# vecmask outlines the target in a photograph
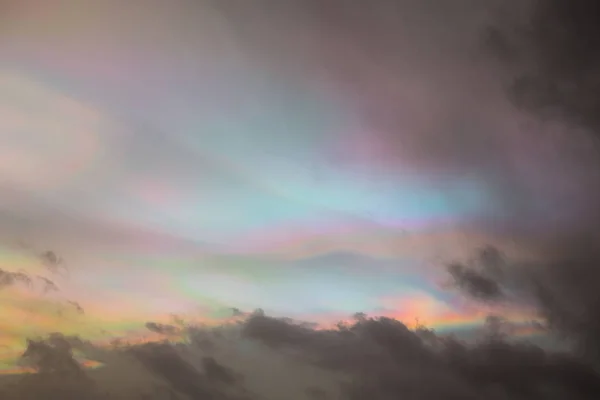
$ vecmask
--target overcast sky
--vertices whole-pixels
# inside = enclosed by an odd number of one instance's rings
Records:
[[[535,65],[542,45],[524,37],[518,26],[535,22],[536,8],[491,0],[419,1],[312,1],[64,0],[1,1],[0,62],[0,312],[11,317],[0,322],[0,363],[7,372],[18,369],[13,363],[25,346],[25,338],[57,331],[95,341],[147,336],[146,321],[168,321],[173,312],[193,321],[217,322],[232,307],[247,311],[262,307],[269,315],[313,321],[326,328],[356,312],[393,317],[413,326],[416,318],[440,332],[460,332],[482,324],[489,313],[499,313],[519,326],[518,337],[536,332],[529,321],[546,316],[535,312],[530,297],[497,305],[460,292],[451,281],[468,275],[448,274],[446,266],[454,261],[467,262],[485,245],[497,246],[516,266],[548,259],[548,249],[570,248],[571,233],[591,233],[595,227],[597,160],[591,124],[575,124],[559,112],[547,119],[514,101],[511,90],[516,76]],[[514,294],[524,287],[510,280],[507,291]]]

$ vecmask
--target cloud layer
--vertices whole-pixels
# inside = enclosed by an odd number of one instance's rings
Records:
[[[129,1],[5,0],[0,43],[0,141],[0,312],[11,320],[0,324],[0,353],[13,373],[2,377],[1,394],[7,398],[351,399],[593,399],[600,393],[597,277],[599,212],[597,37],[598,6],[589,1],[528,1],[508,7],[499,1],[381,1],[369,6],[359,1],[290,1],[274,6],[258,0],[251,3],[220,1]],[[521,341],[530,332],[545,333],[537,345]],[[249,315],[239,310],[265,308]]]
[[[448,398],[465,399],[495,398],[549,399],[556,398],[593,399],[600,389],[600,378],[591,367],[571,355],[545,351],[534,345],[507,340],[505,321],[489,317],[483,337],[475,344],[467,345],[451,337],[441,336],[422,326],[411,330],[397,320],[357,315],[354,321],[329,330],[317,330],[309,324],[266,316],[261,310],[237,317],[237,321],[217,328],[191,326],[169,327],[167,335],[179,330],[180,340],[174,343],[167,341],[133,345],[121,344],[108,348],[100,348],[77,338],[56,334],[42,340],[30,341],[22,359],[38,372],[17,379],[5,386],[5,398],[39,398],[60,395],[83,399],[118,398],[261,399],[289,398],[294,399],[374,398],[383,399],[411,396],[424,399]],[[84,371],[73,357],[75,351],[102,362],[100,369]],[[116,375],[126,367],[128,386]]]

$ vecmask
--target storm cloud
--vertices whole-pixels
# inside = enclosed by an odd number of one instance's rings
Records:
[[[574,399],[595,399],[600,387],[600,378],[592,367],[569,353],[551,351],[498,334],[500,319],[490,319],[487,333],[476,343],[464,343],[449,336],[439,335],[425,327],[410,329],[397,320],[358,315],[353,322],[342,324],[336,329],[318,330],[294,320],[270,317],[259,311],[250,314],[238,323],[217,328],[200,328],[221,347],[214,356],[209,356],[192,342],[133,344],[102,350],[105,363],[100,369],[84,371],[72,357],[73,345],[81,347],[81,341],[65,339],[59,335],[41,341],[30,341],[24,359],[34,360],[38,373],[17,378],[5,391],[10,398],[20,399],[23,391],[37,391],[51,397],[63,392],[88,398],[144,398],[149,399],[176,398],[205,399],[275,399],[277,383],[268,378],[296,380],[306,386],[288,386],[287,398],[310,398],[387,399],[409,396],[424,399],[448,398],[463,399],[552,399],[567,396]],[[128,365],[130,375],[137,380],[138,386],[128,393],[112,381],[122,365]],[[280,369],[274,374],[266,367],[275,361]],[[43,386],[42,380],[52,382],[53,387]],[[92,357],[93,346],[87,346],[87,353]]]

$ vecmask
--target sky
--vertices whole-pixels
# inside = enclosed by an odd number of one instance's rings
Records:
[[[0,372],[11,374],[28,370],[17,361],[32,339],[60,332],[101,347],[117,339],[146,344],[164,336],[164,329],[149,329],[150,320],[181,334],[193,324],[231,324],[232,309],[241,310],[245,336],[262,338],[252,328],[284,318],[317,323],[313,342],[356,312],[396,319],[415,330],[421,323],[441,334],[488,331],[491,315],[502,315],[518,338],[538,338],[541,324],[554,322],[545,301],[537,302],[523,293],[531,290],[524,271],[538,271],[538,263],[548,264],[596,228],[595,183],[598,174],[594,119],[589,119],[593,95],[567,87],[555,100],[536,86],[525,86],[515,77],[535,71],[540,79],[568,81],[570,70],[598,85],[594,73],[584,73],[583,64],[552,64],[543,38],[550,37],[539,15],[560,15],[561,1],[548,1],[548,9],[529,1],[509,6],[498,0],[404,1],[294,1],[271,3],[266,1],[112,0],[2,0],[0,66]],[[482,249],[498,249],[506,275],[494,275]],[[519,24],[530,24],[546,34],[525,38]],[[559,275],[545,272],[538,275],[551,282],[574,282]],[[175,384],[175,390],[193,399],[194,393]],[[266,367],[277,355],[259,356]],[[557,104],[522,103],[541,98]],[[230,362],[249,363],[227,353]],[[372,326],[359,318],[356,329]],[[79,362],[95,365],[89,354]],[[557,326],[574,336],[569,324]],[[239,350],[252,360],[247,345]],[[552,286],[555,295],[568,289]],[[247,313],[260,308],[268,315]],[[173,322],[187,320],[186,329]]]

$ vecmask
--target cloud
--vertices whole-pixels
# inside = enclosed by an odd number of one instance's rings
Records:
[[[33,282],[36,281],[41,282],[42,286],[42,291],[46,293],[54,291],[59,291],[59,289],[55,282],[50,279],[46,277],[37,275],[33,276],[31,274],[21,271],[13,272],[15,271],[7,271],[0,268],[0,288],[4,288],[12,286],[19,283],[24,285],[28,288],[33,288]]]
[[[163,324],[152,322],[147,322],[145,325],[147,329],[153,332],[166,335],[171,335],[178,334],[180,331],[176,326],[167,324]]]
[[[262,0],[249,5],[208,1],[144,5],[144,14],[132,2],[126,8],[112,1],[100,5],[61,0],[64,9],[77,9],[83,24],[58,11],[49,13],[35,0],[30,0],[35,6],[15,4],[6,35],[15,65],[34,59],[61,86],[108,111],[118,109],[125,125],[143,119],[143,130],[118,136],[104,129],[84,129],[102,138],[91,154],[110,153],[112,162],[97,156],[91,172],[95,179],[77,181],[77,191],[66,188],[57,194],[61,208],[151,225],[187,236],[200,235],[220,241],[234,236],[243,242],[264,226],[297,226],[297,221],[363,219],[412,225],[475,219],[505,212],[533,219],[547,211],[533,203],[540,191],[547,191],[547,179],[538,172],[551,163],[531,136],[524,139],[518,131],[519,116],[507,99],[497,76],[505,67],[482,55],[482,32],[491,22],[492,11],[503,2],[462,0],[449,6],[410,0],[367,6],[358,2],[291,1],[274,10]],[[149,186],[151,201],[174,192],[179,200],[169,206],[169,222],[155,220],[166,208],[148,203],[130,189]],[[47,49],[66,41],[72,43],[49,55]],[[229,215],[235,223],[223,225],[215,215]],[[195,230],[195,226],[210,226],[210,234]],[[273,204],[267,214],[256,205]],[[113,11],[122,16],[118,23],[110,16]],[[190,35],[203,39],[191,45]],[[559,171],[563,161],[549,165]],[[111,33],[101,28],[111,22]],[[129,79],[133,68],[139,79]],[[241,204],[235,199],[257,199]],[[103,209],[109,201],[116,209]],[[529,184],[536,179],[544,179],[544,183]],[[101,58],[95,48],[105,49]]]
[[[203,357],[202,360],[203,367],[205,371],[208,380],[215,382],[219,384],[228,385],[235,385],[239,378],[232,370],[220,364],[212,357]]]
[[[44,290],[43,288],[44,293],[46,293],[52,291],[59,291],[59,289],[57,285],[51,280],[45,277],[37,276],[36,278],[41,281],[42,281],[44,285]]]
[[[167,344],[149,344],[131,350],[133,354],[140,362],[154,373],[167,381],[174,390],[186,394],[192,398],[210,398],[210,392],[206,389],[202,383],[202,375],[191,365],[184,360],[182,358],[173,347]]]
[[[49,250],[40,254],[39,257],[45,267],[51,272],[55,274],[59,272],[62,269],[67,272],[68,270],[62,257],[58,256],[54,251]]]
[[[512,51],[518,54],[518,78],[514,80],[512,87],[514,97],[518,105],[548,118],[561,120],[596,132],[600,128],[596,95],[599,89],[597,70],[600,63],[598,52],[600,45],[596,39],[599,32],[596,20],[600,14],[600,9],[596,3],[584,0],[569,2],[561,0],[551,0],[534,4],[528,19],[507,21],[499,26],[506,31],[497,35],[497,40],[503,42],[505,47],[512,47]],[[506,35],[511,31],[519,31],[521,35]]]
[[[15,272],[5,271],[0,268],[0,288],[11,286],[17,283],[22,283],[28,286],[31,286],[31,278],[26,274],[22,272]]]
[[[454,222],[512,239],[536,256],[533,261],[510,257],[491,246],[447,268],[454,287],[485,307],[511,305],[530,310],[548,332],[576,345],[564,351],[520,342],[512,337],[512,321],[501,314],[488,317],[481,340],[467,343],[420,326],[411,329],[402,321],[356,314],[354,320],[329,329],[260,313],[235,312],[236,322],[216,328],[147,322],[146,329],[168,340],[109,348],[60,335],[28,340],[24,358],[37,372],[20,377],[1,394],[8,398],[87,398],[298,399],[309,398],[382,399],[596,399],[600,390],[600,328],[598,288],[598,156],[589,139],[598,128],[596,56],[591,40],[597,37],[591,2],[575,1],[569,8],[558,0],[511,7],[510,17],[495,19],[496,1],[382,2],[366,7],[361,1],[293,1],[266,9],[266,3],[207,2],[181,10],[154,9],[155,15],[168,15],[159,25],[148,5],[141,14],[132,6],[124,7],[113,31],[106,32],[111,6],[98,5],[80,22],[55,13],[51,24],[36,23],[49,9],[32,7],[34,18],[27,23],[12,22],[7,35],[21,45],[6,53],[50,64],[54,74],[90,81],[79,93],[94,93],[97,101],[139,115],[142,105],[151,124],[173,128],[166,134],[132,135],[112,148],[123,152],[112,160],[119,167],[57,195],[54,204],[67,211],[74,204],[84,214],[100,208],[103,216],[117,214],[128,221],[161,226],[167,231],[194,235],[202,225],[207,236],[225,238],[199,222],[206,220],[235,232],[235,240],[248,236],[249,226],[280,225],[315,216],[337,218],[367,214],[374,222]],[[142,182],[142,197],[151,196],[149,207],[135,207],[119,189],[139,177],[135,172],[151,166],[158,175],[184,177],[186,190],[198,183],[196,173],[207,169],[198,154],[183,152],[206,140],[206,151],[239,161],[223,178],[242,192],[209,181],[205,204],[194,194],[179,207],[176,228],[158,219],[166,202],[187,197],[160,182]],[[22,193],[15,191],[3,216],[9,235],[40,231],[49,237],[85,236],[118,243],[111,224],[82,223],[55,213],[44,198],[21,203]],[[42,192],[45,185],[35,173],[40,157],[10,158],[14,181]],[[233,287],[251,303],[248,285],[237,285],[219,277],[205,285],[224,291]],[[228,46],[210,46],[211,56],[196,57],[187,50],[215,37]],[[95,133],[79,144],[88,150],[78,166],[97,161]],[[28,275],[0,270],[2,288],[29,281]],[[54,252],[42,252],[38,257],[51,271],[61,262]],[[64,169],[43,174],[63,183],[75,175]],[[10,88],[40,90],[10,77],[2,81]],[[287,290],[269,304],[300,303]],[[101,369],[87,369],[77,352],[104,364]],[[142,278],[119,270],[116,277],[138,283]],[[291,210],[271,206],[272,200],[288,199]],[[76,239],[62,246],[92,252]],[[87,264],[77,276],[98,277]],[[315,284],[294,291],[307,299]],[[120,206],[116,210],[101,207],[100,198]],[[207,105],[198,99],[210,92],[215,104]],[[83,313],[80,303],[66,302],[70,310]],[[178,196],[153,197],[162,189]],[[53,35],[45,35],[52,25],[62,27]],[[11,207],[29,218],[14,218]],[[201,204],[221,205],[218,213]],[[151,293],[143,293],[143,303],[151,303]],[[73,57],[69,49],[78,49],[83,56]],[[226,83],[210,86],[209,77]],[[322,257],[315,264],[331,262],[332,258]],[[516,98],[511,104],[505,84]],[[319,200],[303,207],[310,196]],[[375,263],[368,257],[356,263]],[[68,39],[69,46],[53,46]],[[17,142],[26,153],[28,143]],[[446,194],[438,197],[430,186]],[[186,88],[174,94],[170,87]],[[57,52],[48,58],[48,47]]]
[[[475,298],[482,300],[496,300],[503,297],[503,294],[500,285],[494,280],[486,276],[481,272],[469,268],[459,264],[451,264],[448,269],[453,279],[457,286]]]
[[[487,44],[492,53],[501,57],[506,73],[504,77],[508,95],[517,109],[537,124],[537,140],[568,168],[562,171],[545,170],[557,184],[548,194],[559,200],[553,210],[555,225],[551,230],[533,230],[527,235],[519,234],[518,221],[509,220],[504,233],[536,254],[536,259],[525,261],[516,257],[508,257],[492,271],[488,266],[489,262],[482,259],[450,265],[449,271],[456,286],[470,297],[498,304],[514,303],[533,310],[548,329],[573,345],[579,355],[595,365],[600,365],[600,352],[597,338],[600,333],[597,289],[594,283],[598,278],[600,258],[597,248],[600,237],[600,216],[597,205],[600,198],[597,188],[600,181],[600,156],[596,142],[600,131],[597,70],[600,62],[597,19],[600,15],[600,8],[596,2],[551,0],[539,2],[528,2],[522,12],[501,14],[491,26]],[[535,202],[541,207],[545,200],[541,194]]]
[[[82,367],[73,357],[72,352],[73,348],[72,341],[81,342],[76,338],[69,338],[59,334],[55,334],[46,339],[38,340],[28,340],[26,350],[22,357],[25,364],[35,369],[36,373],[24,376],[17,384],[9,388],[6,394],[7,399],[27,399],[60,397],[66,399],[101,399],[100,393],[92,380],[88,376]]]
[[[539,257],[535,262],[524,262],[516,258],[501,266],[495,275],[482,269],[480,265],[456,265],[449,267],[455,283],[469,296],[497,302],[511,301],[535,308],[538,315],[551,330],[574,344],[581,356],[596,364],[600,362],[597,338],[600,331],[598,323],[598,303],[595,285],[591,283],[597,279],[599,262],[598,245],[600,222],[597,206],[600,197],[597,191],[600,167],[596,143],[600,131],[597,72],[599,63],[596,19],[600,14],[600,9],[595,2],[552,0],[528,3],[527,12],[521,15],[504,15],[493,24],[489,45],[492,52],[502,57],[506,67],[508,92],[516,107],[540,123],[539,138],[548,147],[556,147],[555,154],[572,165],[564,177],[573,183],[566,186],[568,195],[561,200],[555,212],[569,215],[551,231],[517,237],[524,247],[534,249]],[[560,176],[552,173],[553,179],[561,180]],[[507,229],[508,234],[515,234],[515,229]]]
[[[454,273],[458,267],[454,265],[449,268],[460,289],[469,296],[497,303],[510,302],[533,310],[539,319],[554,333],[559,335],[575,346],[579,354],[593,363],[600,363],[600,350],[597,338],[600,331],[598,308],[597,289],[593,282],[598,275],[598,264],[600,260],[594,240],[589,240],[576,235],[556,238],[558,242],[550,242],[546,248],[545,257],[537,262],[522,263],[517,260],[506,263],[502,268],[503,273],[491,277],[469,267],[461,266],[462,275]],[[503,293],[511,294],[504,297]]]
[[[212,356],[198,356],[198,350],[190,346],[175,346],[168,343],[151,343],[131,347],[127,351],[140,361],[143,366],[166,381],[174,391],[185,394],[194,399],[249,399],[253,398],[244,387],[242,381],[243,377],[230,368],[223,365]],[[196,355],[197,359],[189,356]]]
[[[359,399],[367,395],[377,398],[395,397],[412,393],[427,398],[436,398],[441,395],[465,398],[481,396],[503,391],[509,395],[538,396],[544,398],[544,390],[564,391],[577,398],[591,398],[599,387],[600,381],[593,371],[568,356],[553,355],[533,346],[511,343],[499,340],[493,335],[476,346],[470,347],[448,338],[438,337],[423,328],[419,331],[411,331],[400,322],[386,319],[371,319],[364,316],[345,329],[320,332],[297,325],[290,321],[283,321],[289,330],[298,329],[305,335],[312,336],[309,341],[286,340],[280,350],[296,350],[294,359],[300,358],[309,363],[315,362],[321,368],[341,372],[348,379],[340,378],[339,390],[351,399]],[[247,320],[246,324],[255,324],[262,319],[262,323],[271,323],[266,316],[254,314]],[[274,336],[264,337],[254,331],[253,339],[270,344]],[[290,336],[289,331],[283,336]]]
[[[438,336],[425,329],[412,331],[400,322],[384,318],[373,319],[362,316],[353,324],[340,330],[317,331],[289,322],[255,314],[247,322],[245,334],[270,346],[284,346],[298,351],[297,355],[309,362],[315,362],[322,367],[343,371],[351,374],[351,384],[343,389],[349,398],[389,398],[400,397],[409,393],[420,398],[480,398],[503,394],[507,396],[522,396],[529,399],[545,398],[544,390],[567,393],[580,398],[591,398],[600,386],[600,379],[590,368],[580,367],[577,361],[566,356],[554,355],[534,346],[508,342],[491,335],[476,346],[468,346],[447,337]],[[490,325],[498,325],[498,319],[490,319]]]
[[[500,317],[488,317],[485,336],[476,342],[466,343],[446,335],[441,335],[423,326],[410,329],[400,321],[382,317],[374,318],[358,312],[352,322],[342,323],[331,329],[317,329],[312,325],[285,318],[273,318],[258,310],[242,317],[235,322],[212,328],[187,324],[184,341],[125,344],[112,348],[94,345],[77,337],[54,334],[44,339],[30,340],[22,359],[37,369],[37,373],[18,378],[12,386],[3,386],[6,393],[43,393],[47,396],[62,394],[77,395],[85,399],[102,394],[112,399],[121,396],[158,399],[184,395],[194,399],[275,399],[279,397],[276,378],[304,384],[287,385],[287,398],[336,398],[361,399],[366,397],[379,399],[396,398],[409,395],[424,399],[448,398],[465,399],[502,399],[517,398],[542,400],[566,397],[583,400],[596,398],[600,385],[600,377],[594,369],[574,355],[542,348],[514,339],[511,335],[509,323]],[[84,369],[81,362],[74,359],[75,350],[104,364],[98,369]],[[139,383],[133,388],[117,384],[123,374]],[[213,345],[208,351],[197,338],[209,339]],[[268,368],[273,363],[278,366],[275,375]]]
[[[62,372],[67,373],[81,374],[83,371],[81,367],[73,358],[71,353],[72,347],[71,343],[61,334],[51,336],[47,341],[43,341],[28,340],[26,350],[22,357],[30,362],[31,366],[43,374],[48,373]]]

